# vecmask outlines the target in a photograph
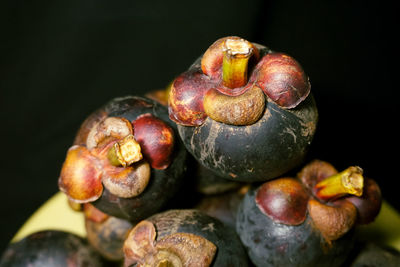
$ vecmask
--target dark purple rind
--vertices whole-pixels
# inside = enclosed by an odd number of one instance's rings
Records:
[[[121,219],[114,217],[108,217],[105,221],[101,222],[95,222],[85,217],[85,227],[89,243],[105,258],[111,261],[123,261],[124,255],[122,249],[123,245],[128,233],[133,226],[129,221]]]
[[[251,189],[245,196],[238,210],[236,224],[236,230],[248,252],[249,257],[256,266],[264,267],[275,266],[327,266],[332,267],[339,266],[343,263],[353,247],[354,241],[354,231],[350,231],[341,238],[328,244],[314,227],[309,216],[302,224],[295,226],[291,226],[275,222],[267,216],[261,212],[255,202],[256,189]]]
[[[234,230],[236,227],[236,216],[239,205],[244,195],[245,194],[241,194],[240,190],[232,191],[214,195],[204,195],[196,205],[195,208],[200,210],[210,216],[216,218],[228,226],[232,227]]]
[[[186,151],[179,147],[173,156],[174,158],[169,168],[162,170],[151,169],[151,177],[149,183],[143,192],[138,196],[131,198],[120,198],[114,195],[104,188],[102,196],[96,201],[91,203],[97,208],[107,214],[134,222],[137,222],[147,217],[152,215],[163,208],[179,189],[184,176],[183,174],[186,170]]]
[[[15,243],[10,244],[3,254],[0,262],[0,266],[5,267],[50,266],[78,266],[97,267],[106,266],[106,262],[101,257],[84,239],[74,234],[60,231],[50,230],[43,231],[34,233]]]
[[[354,267],[382,267],[380,266],[389,267],[396,267],[400,266],[400,252],[391,247],[380,245],[371,241],[369,242],[357,244],[357,248],[354,252],[355,256],[351,260],[347,266]]]
[[[212,171],[217,175],[225,178],[244,182],[265,181],[279,176],[297,166],[302,162],[312,141],[317,126],[318,114],[315,102],[311,94],[307,99],[294,109],[287,110],[281,108],[272,102],[268,102],[263,116],[254,125],[242,126],[237,126],[220,123],[208,118],[203,125],[198,127],[182,126],[178,125],[179,134],[187,149],[199,163]]]
[[[180,187],[186,170],[187,153],[179,138],[175,138],[174,150],[171,156],[172,161],[168,167],[164,170],[151,169],[151,175],[150,180],[146,188],[140,195],[130,198],[121,198],[111,193],[104,187],[102,195],[99,199],[92,203],[96,208],[109,215],[128,220],[132,222],[137,222],[159,211],[170,200]],[[176,136],[178,136],[176,132],[176,124],[169,120],[168,112],[165,107],[155,101],[141,97],[131,96],[114,99],[104,106],[103,108],[107,113],[109,117],[122,117],[130,121],[134,121],[143,114],[151,114],[163,121],[174,130]]]

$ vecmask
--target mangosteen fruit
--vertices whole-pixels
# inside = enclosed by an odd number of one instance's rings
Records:
[[[357,248],[355,250],[355,256],[349,265],[351,267],[379,267],[383,266],[388,267],[396,267],[400,266],[400,252],[395,249],[391,247],[386,246],[369,241],[370,242],[365,242],[357,244]]]
[[[295,177],[284,177],[265,182],[259,187],[250,189],[240,204],[237,214],[236,229],[253,263],[257,266],[340,266],[346,259],[352,250],[355,240],[354,229],[357,224],[365,224],[371,222],[379,212],[381,205],[381,194],[378,186],[372,179],[364,178],[362,169],[354,165],[339,173],[330,163],[316,160],[307,165]]]
[[[124,244],[125,266],[150,266],[154,267],[165,266],[181,267],[186,266],[200,267],[215,266],[221,267],[228,266],[248,266],[248,259],[245,251],[240,241],[235,232],[232,228],[226,226],[218,220],[207,215],[200,211],[192,209],[182,210],[171,210],[156,214],[147,219],[142,221],[133,228],[130,233]]]
[[[44,230],[30,235],[17,242],[10,244],[3,254],[0,262],[0,266],[5,267],[25,267],[30,266],[34,267],[53,266],[81,266],[94,267],[107,266],[104,260],[87,242],[86,240],[74,234],[66,232],[53,230]]]
[[[194,208],[200,210],[210,216],[214,217],[218,219],[226,225],[231,227],[235,229],[237,213],[238,207],[245,194],[246,194],[250,187],[249,185],[242,185],[241,187],[234,190],[231,190],[220,194],[204,195],[200,198],[198,202]]]
[[[68,150],[65,161],[62,167],[58,183],[60,190],[65,193],[72,202],[81,203],[90,203],[103,212],[112,216],[137,222],[153,214],[162,208],[178,189],[185,171],[186,150],[177,136],[175,124],[169,120],[166,107],[152,100],[140,97],[128,96],[121,98],[115,98],[88,117],[81,126],[76,136],[73,146]]]
[[[168,105],[170,118],[178,124],[178,131],[188,151],[204,166],[224,178],[247,182],[264,181],[280,176],[301,163],[309,148],[317,126],[318,114],[316,104],[310,90],[310,82],[300,64],[292,57],[284,53],[275,52],[266,47],[234,36],[219,39],[207,49],[205,53],[185,72],[178,76],[173,82],[170,88]]]
[[[217,195],[232,191],[241,187],[245,185],[245,183],[226,179],[217,175],[213,172],[200,164],[194,160],[193,167],[190,169],[193,171],[192,175],[194,175],[195,183],[195,190],[203,195]]]
[[[108,215],[102,212],[89,203],[85,203],[83,209],[85,220],[85,226],[88,242],[105,258],[110,261],[122,261],[124,257],[122,247],[128,233],[134,225],[127,220]]]

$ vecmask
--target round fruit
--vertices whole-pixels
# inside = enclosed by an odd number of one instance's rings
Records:
[[[235,190],[231,190],[223,193],[210,195],[203,195],[195,206],[196,209],[200,210],[210,216],[214,217],[218,219],[226,225],[231,227],[235,229],[237,213],[238,207],[245,194],[249,189],[249,185],[241,185],[243,186]]]
[[[105,259],[112,261],[122,261],[124,257],[122,247],[128,233],[133,226],[129,221],[108,215],[95,208],[91,203],[84,204],[85,227],[88,241]]]
[[[68,151],[59,179],[59,188],[68,196],[70,200],[79,203],[91,203],[106,214],[135,222],[149,216],[161,209],[177,190],[180,184],[185,170],[186,152],[177,135],[175,124],[169,121],[167,111],[165,107],[152,100],[139,97],[129,96],[122,98],[116,98],[89,116],[83,123],[75,139],[74,144]]]
[[[131,231],[124,244],[125,262],[126,266],[148,266],[172,266],[176,267],[183,266],[196,266],[201,267],[216,266],[220,267],[229,266],[233,267],[238,266],[248,266],[246,253],[235,232],[232,228],[224,226],[220,221],[205,214],[197,210],[171,210],[154,215],[136,225]]]
[[[34,233],[15,243],[11,243],[4,253],[0,262],[0,266],[5,267],[9,266],[17,267],[36,266],[34,267],[49,266],[90,266],[94,267],[99,266],[106,266],[105,262],[97,252],[82,238],[70,233],[52,230],[47,230]]]
[[[253,188],[245,195],[237,213],[236,229],[251,259],[256,266],[341,266],[353,248],[354,240],[354,228],[356,224],[371,222],[362,218],[373,219],[378,214],[381,205],[380,190],[376,183],[364,182],[370,180],[363,177],[361,167],[351,167],[340,173],[329,163],[316,160],[307,165],[298,173],[297,178],[285,177],[266,182],[257,188]],[[370,184],[371,186],[365,188],[363,184]],[[364,204],[369,203],[368,207]],[[357,198],[358,202],[353,200]]]
[[[372,242],[365,242],[367,243],[357,244],[356,254],[349,265],[351,267],[363,267],[367,266],[372,267],[377,267],[381,266],[390,267],[396,267],[400,266],[400,252],[390,247],[383,246]]]
[[[238,37],[227,37],[218,40],[185,72],[175,79],[169,92],[169,117],[178,124],[179,133],[188,151],[204,166],[222,177],[246,182],[263,181],[279,176],[301,163],[311,143],[316,129],[318,114],[315,102],[310,92],[310,84],[307,76],[298,62],[286,54],[274,52],[263,46],[251,43]]]

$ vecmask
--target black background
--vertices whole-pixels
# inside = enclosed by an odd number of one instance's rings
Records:
[[[88,1],[23,1],[3,1],[0,5],[1,29],[0,91],[1,126],[0,207],[0,252],[27,218],[45,201],[58,191],[57,180],[62,162],[80,124],[93,110],[115,97],[129,95],[141,95],[150,90],[164,87],[177,75],[182,72],[216,39],[230,35],[237,35],[254,42],[265,44],[274,50],[288,53],[299,61],[309,76],[320,113],[318,129],[308,157],[331,161],[339,170],[351,165],[360,165],[366,175],[377,180],[387,201],[400,210],[395,184],[398,179],[398,125],[397,99],[399,68],[396,64],[398,24],[395,18],[397,11],[389,1],[291,1],[287,0],[273,1],[205,0],[196,2],[182,1],[106,1],[92,0]]]

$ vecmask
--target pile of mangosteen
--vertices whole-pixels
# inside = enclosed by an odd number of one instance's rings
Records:
[[[52,263],[56,266],[67,266],[71,263],[81,266],[149,266],[153,267],[262,266],[339,266],[356,264],[352,260],[357,242],[354,229],[357,225],[371,223],[379,213],[381,205],[381,192],[375,180],[363,176],[363,170],[355,165],[339,171],[330,163],[318,159],[305,163],[305,157],[310,147],[317,127],[318,115],[309,80],[300,64],[292,57],[238,37],[231,36],[217,40],[186,71],[181,74],[164,90],[150,92],[145,96],[129,96],[114,99],[91,114],[82,124],[72,145],[67,152],[58,182],[59,188],[68,198],[70,207],[84,214],[87,236],[85,240],[68,233],[43,232],[37,233],[11,245],[3,255],[1,266],[41,266]],[[384,265],[399,263],[399,255],[392,251],[393,256]],[[20,252],[34,246],[35,253],[27,256]]]

